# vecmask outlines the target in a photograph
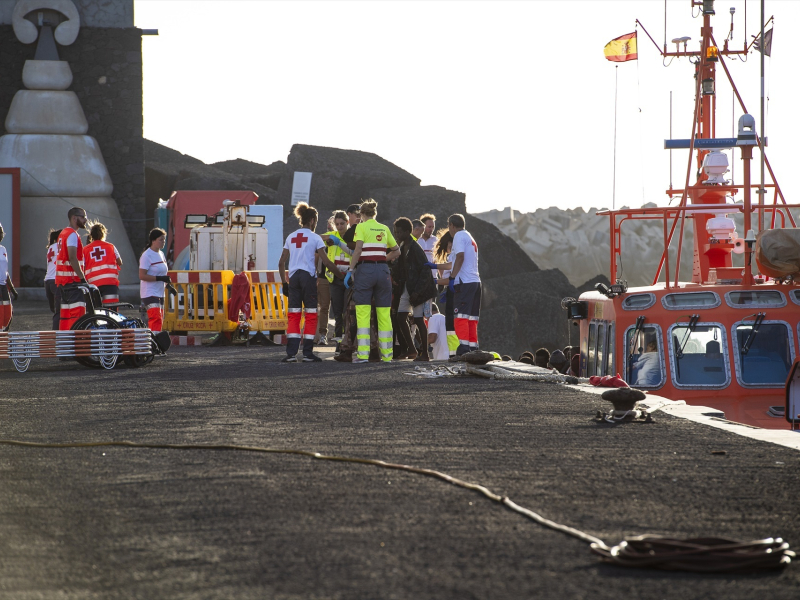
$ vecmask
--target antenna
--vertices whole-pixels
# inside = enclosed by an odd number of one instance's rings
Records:
[[[727,38],[728,39],[732,41],[733,40],[734,22],[734,15],[736,11],[735,7],[730,7],[731,22],[729,34]]]

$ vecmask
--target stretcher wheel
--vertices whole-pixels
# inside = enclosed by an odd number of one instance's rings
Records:
[[[119,324],[112,318],[103,314],[88,314],[78,319],[73,325],[71,329],[76,330],[111,329],[120,329]],[[82,365],[92,368],[105,368],[100,359],[92,356],[76,357],[76,359]]]

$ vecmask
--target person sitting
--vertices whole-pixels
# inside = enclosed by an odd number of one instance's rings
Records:
[[[434,349],[430,360],[439,361],[437,360],[446,361],[449,359],[449,351],[446,327],[446,320],[444,315],[440,313],[436,303],[432,303],[431,308],[432,314],[428,321],[428,344]]]
[[[639,355],[634,361],[632,367],[632,377],[634,386],[655,386],[659,384],[661,380],[660,362],[658,353],[657,342],[651,341],[647,344],[645,352]]]
[[[540,367],[544,368],[548,368],[548,364],[550,359],[550,352],[544,348],[539,348],[534,354],[534,365]]]
[[[551,353],[549,360],[548,368],[556,369],[560,373],[565,373],[569,365],[569,364],[564,354],[561,350],[557,349]]]

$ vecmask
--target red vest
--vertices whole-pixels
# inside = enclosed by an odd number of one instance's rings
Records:
[[[75,230],[69,227],[63,229],[58,238],[57,245],[56,270],[56,285],[64,285],[81,281],[80,277],[73,269],[69,261],[67,243],[67,239],[71,234],[75,233],[78,239],[78,244],[76,248],[79,264],[83,269],[83,246],[80,237]]]
[[[97,286],[112,285],[118,286],[119,282],[118,275],[119,271],[116,260],[115,247],[111,243],[103,241],[94,241],[83,249],[84,268],[84,272],[88,282]]]

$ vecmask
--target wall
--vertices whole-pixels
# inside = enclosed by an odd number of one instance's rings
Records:
[[[133,27],[134,17],[133,0],[73,0],[81,17],[81,25],[88,27],[107,27],[126,28]],[[0,0],[0,24],[11,24],[11,17],[16,0]]]
[[[78,95],[89,124],[88,135],[96,138],[100,146],[114,186],[113,197],[117,203],[132,245],[137,248],[145,240],[146,232],[144,202],[144,164],[142,130],[142,67],[140,30],[132,27],[122,28],[98,28],[86,26],[81,28],[75,43],[70,46],[58,46],[59,57],[69,62],[74,77],[71,89]],[[34,58],[36,44],[24,45],[18,41],[10,25],[0,25],[0,134],[5,134],[4,122],[12,99],[17,90],[23,89],[22,70],[25,60]]]

